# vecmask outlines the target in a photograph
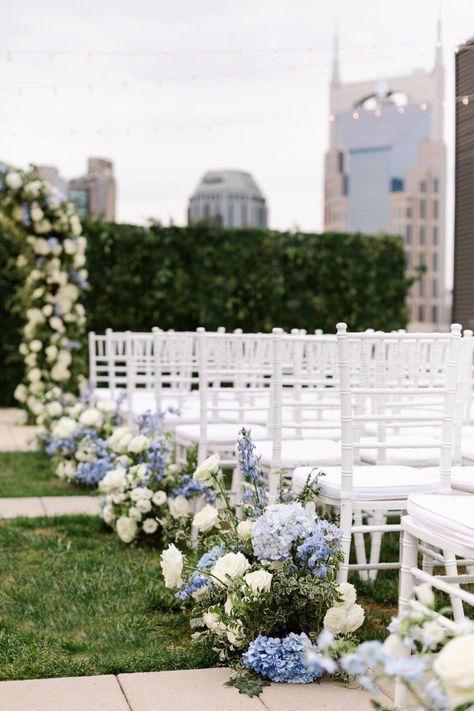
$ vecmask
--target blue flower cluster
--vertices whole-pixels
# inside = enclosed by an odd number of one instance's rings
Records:
[[[92,462],[81,462],[78,466],[74,475],[73,479],[79,483],[86,486],[95,486],[103,479],[107,472],[113,468],[114,464],[114,459],[112,455],[95,458]]]
[[[211,579],[206,575],[201,575],[197,572],[194,572],[191,576],[187,583],[182,586],[176,594],[176,598],[183,601],[188,599],[196,592],[203,587],[212,585]],[[222,546],[214,546],[212,549],[203,554],[196,566],[198,571],[209,571],[213,566],[217,559],[225,552],[225,548]]]
[[[291,555],[291,549],[296,541],[305,539],[312,534],[315,525],[314,516],[299,503],[291,503],[289,504],[281,504],[269,509],[257,520],[252,532],[252,542],[254,554],[260,560],[286,561]]]
[[[260,456],[256,456],[254,453],[255,446],[252,441],[250,431],[243,428],[239,434],[237,446],[239,463],[243,478],[250,486],[245,487],[242,497],[242,501],[246,506],[250,507],[250,517],[255,518],[261,515],[268,502],[267,494],[264,481],[261,470]]]
[[[341,545],[342,531],[336,525],[332,524],[325,520],[319,520],[314,526],[311,535],[302,542],[298,547],[296,551],[296,556],[300,561],[300,567],[310,569],[316,577],[322,579],[326,577],[328,560],[336,554],[340,549]]]
[[[309,664],[307,657],[310,650],[317,651],[305,633],[297,634],[291,633],[282,639],[259,635],[249,646],[248,650],[242,656],[243,662],[247,668],[274,682],[302,684],[310,683],[323,676],[323,668],[314,664]]]
[[[197,496],[203,496],[207,503],[214,503],[216,498],[215,492],[204,482],[199,482],[195,480],[189,475],[182,475],[179,487],[176,487],[170,494],[172,498],[181,495],[188,499]]]

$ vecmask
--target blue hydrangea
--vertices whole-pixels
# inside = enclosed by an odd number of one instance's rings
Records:
[[[300,567],[310,569],[316,577],[323,579],[327,573],[327,562],[332,557],[340,550],[341,545],[342,533],[341,529],[325,520],[319,520],[314,526],[311,535],[302,542],[297,548],[296,555],[300,562]]]
[[[290,557],[293,544],[299,539],[305,539],[311,534],[314,526],[314,516],[299,503],[279,504],[268,510],[257,520],[252,532],[252,543],[254,553],[259,560],[285,561]]]
[[[92,462],[81,462],[76,469],[73,479],[79,483],[86,486],[95,486],[103,479],[106,474],[113,466],[114,461],[112,456],[105,456],[94,459]]]
[[[297,634],[291,633],[282,639],[259,635],[249,646],[248,650],[242,656],[243,662],[248,669],[274,682],[304,684],[313,682],[323,675],[323,668],[313,663],[309,665],[307,657],[310,650],[317,651],[305,633]]]

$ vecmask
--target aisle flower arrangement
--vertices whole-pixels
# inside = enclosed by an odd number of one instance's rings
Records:
[[[44,399],[50,389],[59,386],[66,392],[76,392],[80,382],[81,364],[78,356],[85,327],[85,310],[80,302],[82,290],[87,286],[87,272],[85,268],[86,239],[81,235],[81,224],[72,204],[67,202],[56,187],[43,180],[36,171],[8,171],[0,165],[0,203],[2,211],[22,240],[22,252],[16,262],[25,279],[21,299],[26,319],[20,351],[25,363],[25,381],[16,388],[15,397],[25,408],[35,422],[43,415],[45,408]]]
[[[186,560],[176,546],[171,545],[163,552],[161,562],[166,587],[176,589],[176,597],[192,608],[193,641],[211,647],[218,655],[220,663],[232,665],[239,672],[231,683],[247,693],[258,693],[264,683],[275,682],[306,683],[320,679],[325,672],[332,673],[337,666],[318,645],[329,633],[333,638],[329,656],[337,658],[354,643],[353,634],[364,621],[364,610],[356,602],[356,592],[351,584],[337,585],[336,575],[341,559],[341,531],[337,526],[317,516],[313,504],[306,504],[308,489],[292,501],[286,492],[285,501],[268,504],[259,460],[255,456],[249,432],[243,430],[239,438],[240,465],[247,484],[243,498],[243,518],[237,518],[225,489],[217,455],[212,455],[196,469],[193,477],[200,482],[212,482],[218,492],[219,508],[208,504],[194,517],[193,526],[205,551],[196,564]]]
[[[384,643],[377,641],[364,642],[355,651],[344,656],[341,661],[341,667],[347,674],[358,677],[362,685],[374,694],[373,706],[381,711],[390,711],[387,707],[377,701],[378,683],[398,677],[406,693],[406,703],[400,711],[406,708],[414,708],[418,711],[474,711],[474,622],[466,619],[457,635],[450,634],[439,622],[439,615],[435,610],[435,599],[431,588],[425,583],[414,589],[418,599],[412,600],[400,615],[393,619],[389,627],[390,635]]]

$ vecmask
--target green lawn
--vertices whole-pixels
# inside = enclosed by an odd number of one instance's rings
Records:
[[[159,569],[159,550],[123,546],[114,535],[106,531],[100,520],[82,515],[56,518],[18,519],[0,525],[0,679],[17,679],[161,670],[209,666],[212,662],[191,649],[188,617],[180,612],[172,593],[162,586]]]
[[[57,478],[51,461],[45,454],[38,452],[0,452],[0,497],[24,497],[47,496],[76,495],[90,495],[96,493],[94,490],[64,482]]]

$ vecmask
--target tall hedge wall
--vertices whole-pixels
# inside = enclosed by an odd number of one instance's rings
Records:
[[[222,325],[230,330],[239,327],[249,331],[269,330],[273,327],[333,330],[337,321],[346,320],[352,329],[378,328],[387,330],[406,326],[407,316],[405,299],[410,283],[404,276],[404,256],[401,239],[389,236],[365,236],[357,234],[299,234],[254,230],[225,230],[205,225],[182,228],[154,225],[149,228],[109,223],[88,223],[83,227],[88,240],[88,264],[90,287],[85,300],[89,329],[99,333],[110,327],[116,330],[147,330],[156,324],[165,329],[190,330],[202,325],[211,330]],[[8,333],[8,344],[3,347],[2,362],[8,356],[13,366],[13,353],[19,342],[17,318],[5,315],[2,333]],[[0,385],[0,401],[5,403],[21,375],[21,369],[10,367]],[[0,267],[2,271],[11,255],[8,236],[0,232]],[[4,302],[14,288],[7,274],[0,282],[0,300]]]

